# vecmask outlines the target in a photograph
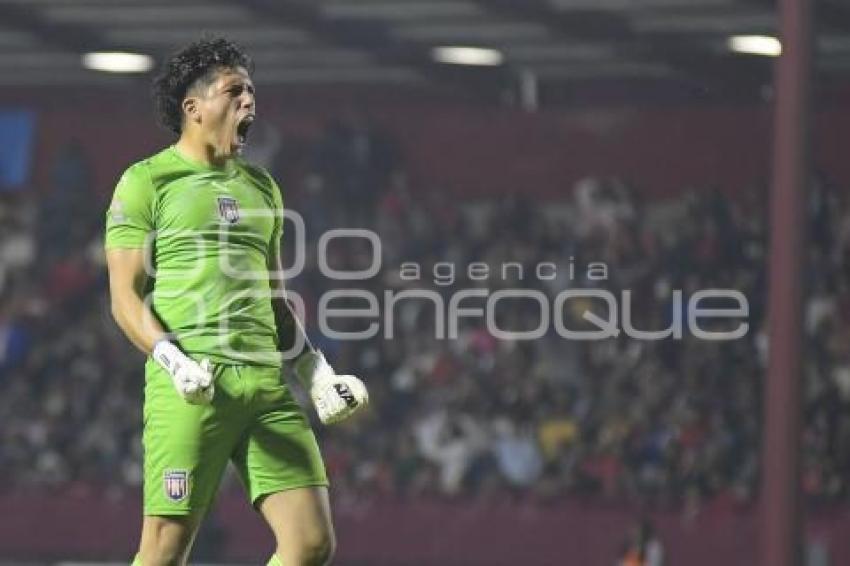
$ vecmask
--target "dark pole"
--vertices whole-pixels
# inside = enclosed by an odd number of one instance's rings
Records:
[[[802,565],[800,479],[800,431],[801,425],[802,277],[808,216],[806,197],[808,170],[808,115],[811,57],[811,0],[779,0],[783,53],[776,66],[775,89],[776,96],[774,132],[773,181],[770,205],[771,219],[769,281],[769,305],[770,357],[764,396],[765,419],[762,460],[761,515],[761,566],[798,566]]]

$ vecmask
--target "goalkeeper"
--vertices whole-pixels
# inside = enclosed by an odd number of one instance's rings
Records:
[[[335,547],[324,466],[313,431],[281,377],[282,351],[294,353],[292,368],[304,384],[323,424],[345,419],[368,402],[364,384],[354,376],[336,375],[321,353],[312,348],[284,297],[280,251],[282,231],[282,196],[269,173],[239,158],[256,112],[251,60],[236,46],[223,38],[192,43],[167,61],[153,88],[160,120],[179,136],[175,144],[129,167],[118,183],[106,219],[106,251],[113,316],[128,338],[146,354],[143,444],[144,452],[144,515],[140,546],[134,563],[149,566],[186,564],[199,524],[214,498],[228,461],[233,461],[251,502],[273,530],[277,547],[269,563],[288,566],[327,564]]]

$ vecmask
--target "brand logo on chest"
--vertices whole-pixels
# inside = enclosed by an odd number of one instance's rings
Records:
[[[240,220],[238,201],[232,197],[217,197],[219,217],[224,221],[230,224],[235,224]]]

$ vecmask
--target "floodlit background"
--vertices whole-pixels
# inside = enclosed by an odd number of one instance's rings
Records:
[[[285,203],[307,221],[307,267],[289,286],[305,298],[311,335],[340,369],[365,377],[374,407],[357,422],[318,432],[331,479],[341,565],[613,565],[645,550],[647,565],[662,552],[668,565],[753,565],[757,554],[761,402],[766,364],[766,266],[774,59],[780,52],[775,5],[768,0],[0,0],[0,564],[129,561],[135,551],[140,524],[142,361],[109,317],[102,249],[103,212],[123,168],[173,141],[155,123],[148,94],[152,69],[168,52],[208,31],[240,42],[256,60],[259,120],[249,139],[248,157],[270,169],[283,188]],[[805,343],[802,448],[806,546],[809,566],[850,564],[850,347],[850,6],[843,0],[820,0],[818,18],[804,325]],[[381,271],[364,286],[382,298],[384,290],[431,289],[448,299],[465,288],[529,288],[551,298],[564,289],[587,287],[588,263],[605,261],[610,271],[604,289],[634,291],[633,320],[637,328],[665,328],[676,313],[673,289],[737,288],[750,300],[750,332],[734,342],[609,340],[596,342],[567,341],[552,331],[535,341],[499,340],[486,331],[483,317],[463,319],[457,340],[436,340],[434,305],[410,300],[395,306],[394,338],[345,343],[321,337],[313,314],[321,293],[341,286],[319,273],[314,246],[324,231],[341,227],[369,227],[382,237]],[[193,562],[260,564],[272,551],[272,537],[245,502],[239,482],[229,476],[196,545]],[[532,301],[504,301],[495,315],[502,329],[536,328],[540,314]],[[329,262],[340,270],[367,267],[372,257],[364,240],[336,241]],[[492,266],[490,279],[470,282],[466,265],[479,260]],[[405,282],[399,272],[405,261],[423,265],[420,279]],[[570,327],[579,328],[587,304],[561,313]],[[540,263],[556,264],[555,278],[536,275]]]

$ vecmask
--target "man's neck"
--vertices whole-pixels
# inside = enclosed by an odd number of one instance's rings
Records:
[[[184,157],[208,167],[219,168],[225,167],[230,159],[230,156],[224,157],[215,154],[215,148],[185,131],[175,145],[175,147]]]

